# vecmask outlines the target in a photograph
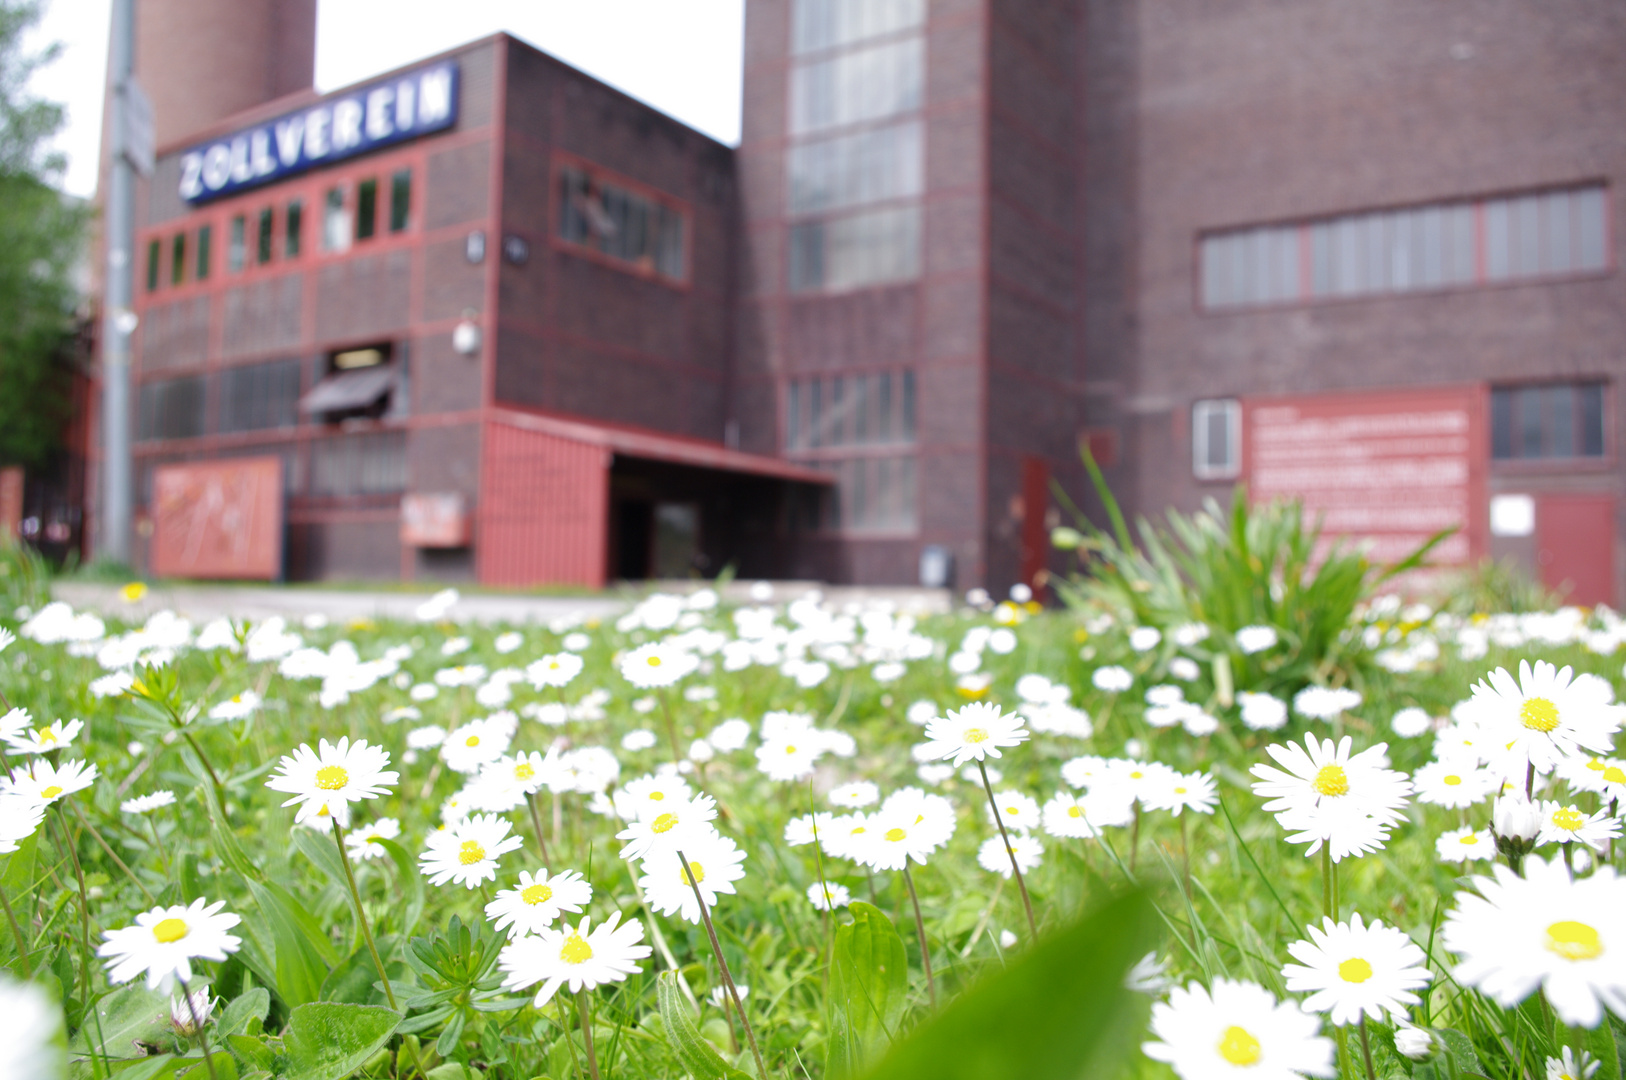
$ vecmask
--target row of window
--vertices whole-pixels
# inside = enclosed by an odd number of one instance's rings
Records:
[[[867,39],[917,28],[923,25],[926,13],[926,0],[796,0],[793,10],[792,31],[792,50],[797,55],[853,44]]]
[[[1307,222],[1249,228],[1206,235],[1200,239],[1199,276],[1201,303],[1208,309],[1409,292],[1605,270],[1608,266],[1609,234],[1605,186],[1594,184],[1518,195],[1359,213]]]
[[[915,377],[913,371],[899,371],[793,380],[786,387],[785,447],[787,451],[913,443],[915,439],[916,397]]]
[[[1604,382],[1591,381],[1492,388],[1490,398],[1491,457],[1494,461],[1599,459],[1605,455]],[[1213,480],[1236,479],[1242,470],[1242,406],[1236,399],[1195,401],[1191,411],[1193,472],[1198,479]]]
[[[558,234],[563,241],[583,246],[646,273],[652,273],[677,282],[686,278],[684,215],[677,209],[578,168],[570,167],[559,170],[560,188]]]
[[[342,434],[310,441],[308,457],[301,457],[296,447],[269,448],[257,447],[251,452],[256,456],[275,454],[282,457],[284,490],[289,496],[344,497],[399,494],[407,489],[406,433],[398,430]],[[152,474],[162,459],[148,459],[141,471],[141,499],[150,506],[152,498]]]
[[[339,184],[328,189],[323,198],[320,246],[326,252],[346,251],[353,242],[365,242],[385,228],[392,234],[407,231],[411,221],[412,170],[406,167],[388,176],[387,205],[381,200],[380,179],[372,176],[353,185]],[[227,222],[226,268],[232,273],[242,272],[248,264],[267,265],[278,259],[298,259],[304,246],[305,200],[294,197],[280,207],[268,204],[252,215],[238,213]],[[213,225],[203,224],[192,235],[185,231],[174,234],[166,244],[156,237],[148,242],[145,289],[155,293],[166,280],[171,287],[210,277],[213,242]]]

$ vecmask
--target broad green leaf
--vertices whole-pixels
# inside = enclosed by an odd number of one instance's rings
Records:
[[[396,865],[399,875],[399,883],[407,890],[407,900],[399,929],[403,936],[412,934],[422,914],[425,904],[425,889],[423,877],[419,870],[417,858],[396,841],[382,838],[376,838],[370,842],[379,845],[388,853]]]
[[[198,796],[205,805],[210,821],[216,852],[226,865],[249,881],[262,881],[264,876],[243,851],[227,820],[212,783],[205,780],[197,785]]]
[[[294,1009],[283,1035],[284,1055],[282,1074],[288,1080],[341,1080],[355,1071],[385,1045],[401,1020],[400,1014],[390,1009],[339,1003],[317,1002],[301,1005]]]
[[[157,1080],[161,1077],[173,1076],[177,1068],[182,1062],[173,1055],[166,1053],[131,1063],[125,1067],[112,1066],[112,1074],[122,1080]],[[86,1075],[93,1075],[87,1071]]]
[[[1601,1064],[1599,1075],[1606,1077],[1619,1077],[1621,1073],[1621,1064],[1615,1036],[1610,1023],[1605,1023],[1586,1033],[1586,1048]]]
[[[1116,1058],[1128,1053],[1134,1044],[1116,1035],[1137,1003],[1123,984],[1128,970],[1155,942],[1156,915],[1143,893],[1136,891],[1121,895],[1082,920],[1039,941],[1004,967],[989,973],[898,1043],[865,1076],[877,1080],[1069,1080],[1080,1076],[1115,1076]]]
[[[347,877],[330,829],[319,832],[306,828],[294,828],[291,833],[294,845],[345,892],[346,898],[350,896]]]
[[[16,850],[5,857],[5,873],[0,879],[0,887],[4,888],[9,902],[13,902],[15,912],[15,898],[27,894],[33,884],[33,876],[39,829],[26,838],[19,842]]]
[[[370,951],[363,945],[341,964],[330,972],[321,987],[321,1000],[365,1004],[383,1004],[383,992],[374,989],[374,983],[378,981],[378,972]],[[381,956],[390,955],[394,950],[394,941],[390,938],[379,938],[376,943]]]
[[[258,1019],[263,1023],[269,1012],[270,1004],[270,994],[264,987],[254,987],[240,995],[229,1004],[222,1013],[217,1025],[218,1038],[245,1032],[251,1019]]]
[[[447,1062],[428,1071],[425,1075],[428,1080],[479,1080],[484,1075],[478,1070],[457,1062]]]
[[[1464,1033],[1451,1029],[1444,1029],[1436,1032],[1445,1047],[1446,1051],[1458,1072],[1483,1073],[1484,1069],[1470,1039]]]
[[[697,1080],[737,1080],[749,1075],[728,1064],[713,1046],[700,1035],[689,1012],[689,1006],[675,982],[681,975],[668,970],[657,977],[658,1008],[669,1042],[686,1071]]]
[[[245,923],[259,922],[261,943],[270,945],[275,990],[290,1008],[318,1000],[322,984],[329,971],[338,964],[339,958],[331,943],[306,910],[284,890],[272,883],[249,880],[247,884],[258,905],[258,915],[250,914],[244,916]]]
[[[146,1057],[146,1051],[135,1045],[136,1041],[151,1042],[166,1031],[170,1012],[170,998],[146,989],[143,981],[113,990],[96,1003],[94,1017],[88,1015],[70,1044],[70,1053],[77,1057],[96,1053],[119,1059]]]
[[[261,1038],[240,1034],[226,1035],[226,1043],[239,1060],[251,1067],[270,1071],[274,1068],[275,1056],[270,1047]]]
[[[853,902],[850,907],[854,920],[835,931],[828,995],[829,1033],[827,1048],[827,1072],[833,1077],[855,1075],[892,1039],[907,999],[907,958],[902,938],[885,914],[869,903]]]

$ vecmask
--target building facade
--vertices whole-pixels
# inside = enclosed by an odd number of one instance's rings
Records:
[[[1079,453],[1088,448],[1130,510],[1191,509],[1245,481],[1256,496],[1298,496],[1334,532],[1370,538],[1382,558],[1448,526],[1447,561],[1508,557],[1582,602],[1619,601],[1623,303],[1615,215],[1626,158],[1626,14],[1600,0],[1435,6],[1145,0],[748,0],[742,144],[728,149],[505,35],[485,40],[345,91],[272,95],[175,138],[147,187],[140,240],[138,476],[198,462],[275,457],[286,492],[280,571],[290,577],[418,577],[520,584],[739,571],[871,583],[914,582],[929,563],[959,588],[1030,582],[1051,563],[1048,529],[1063,518],[1055,486],[1089,508]],[[176,529],[142,483],[156,544]]]

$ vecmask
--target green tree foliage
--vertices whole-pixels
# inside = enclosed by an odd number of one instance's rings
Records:
[[[81,255],[87,210],[56,189],[66,162],[60,153],[49,151],[48,141],[64,125],[63,107],[31,97],[26,87],[33,72],[56,57],[56,47],[30,54],[22,39],[41,14],[39,0],[0,0],[0,464],[39,464],[56,444],[68,409],[66,361],[77,294],[73,273]]]

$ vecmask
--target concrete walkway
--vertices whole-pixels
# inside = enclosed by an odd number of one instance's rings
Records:
[[[52,584],[53,596],[75,607],[138,623],[157,610],[170,609],[199,623],[220,616],[256,620],[279,615],[295,624],[308,615],[319,614],[338,622],[361,618],[415,620],[417,608],[430,598],[428,592],[282,587],[253,584],[155,584],[139,602],[124,601],[119,584],[63,581]],[[603,619],[626,611],[642,594],[627,591],[572,596],[477,593],[463,593],[445,617],[457,622],[539,624],[568,616]],[[811,582],[772,582],[772,601],[783,603],[816,589],[838,609],[852,603],[885,602],[898,611],[921,615],[944,613],[953,607],[949,591],[913,588],[871,588],[822,586]],[[753,583],[735,582],[723,589],[726,600],[735,603],[751,603]],[[650,582],[650,588],[686,593],[706,585],[703,581]]]

